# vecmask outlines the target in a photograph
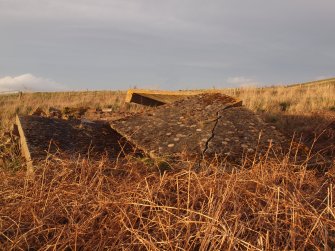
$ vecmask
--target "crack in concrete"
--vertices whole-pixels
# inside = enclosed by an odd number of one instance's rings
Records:
[[[218,111],[216,116],[218,117],[215,119],[215,123],[211,132],[211,135],[206,142],[205,147],[202,153],[204,156],[206,152],[207,151],[209,146],[209,142],[214,138],[215,134],[214,132],[221,117],[222,119],[222,116],[219,116],[219,112],[221,111]]]
[[[228,109],[235,107],[236,107],[237,104],[235,103],[230,105],[229,105],[224,108],[220,111],[218,111],[216,115],[218,117],[214,120],[215,122],[215,123],[211,132],[211,135],[206,142],[205,147],[202,153],[202,155],[206,155],[205,154],[207,151],[208,150],[210,141],[215,137],[215,130],[219,121],[219,120],[223,117],[219,115],[220,113],[221,112]]]

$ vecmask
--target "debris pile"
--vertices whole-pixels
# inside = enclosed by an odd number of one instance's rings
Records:
[[[286,138],[274,128],[266,124],[255,114],[246,108],[241,106],[240,102],[231,97],[219,93],[215,94],[201,94],[188,97],[182,100],[154,108],[144,113],[111,122],[111,127],[124,136],[138,147],[151,156],[156,157],[175,157],[179,155],[186,155],[192,157],[202,156],[211,157],[216,156],[240,163],[246,154],[254,155],[256,151],[261,154],[268,150],[270,143],[274,147],[281,148],[283,144],[287,143]]]
[[[135,102],[152,106],[159,106],[149,108],[144,112],[120,118],[111,116],[113,110],[99,109],[94,110],[87,108],[67,108],[62,111],[51,107],[48,112],[39,109],[29,116],[18,116],[17,121],[23,153],[26,158],[28,164],[46,157],[48,153],[63,152],[69,154],[93,154],[100,155],[105,153],[114,158],[123,153],[134,152],[135,148],[153,158],[176,159],[186,156],[192,158],[217,158],[226,159],[233,163],[240,163],[248,156],[260,156],[268,151],[270,144],[272,149],[280,149],[288,143],[285,137],[274,128],[267,124],[254,113],[243,106],[241,101],[221,93],[210,92],[205,93],[189,92],[138,92],[132,90],[127,93],[126,101]],[[99,121],[86,120],[93,114],[99,116]]]
[[[66,155],[80,154],[85,155],[89,154],[90,158],[106,154],[111,158],[116,158],[121,155],[136,151],[132,145],[128,142],[119,134],[112,129],[107,123],[90,121],[84,119],[80,120],[74,119],[66,120],[55,118],[49,118],[32,115],[30,116],[17,116],[17,123],[21,142],[22,152],[27,161],[29,169],[32,167],[32,162],[45,159],[48,154],[54,154],[58,152]]]

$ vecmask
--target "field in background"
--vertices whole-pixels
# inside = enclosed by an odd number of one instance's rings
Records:
[[[115,162],[110,162],[103,158],[97,162],[84,159],[64,160],[56,156],[41,163],[34,177],[27,179],[17,157],[18,147],[8,144],[3,148],[0,142],[0,151],[6,151],[13,164],[0,169],[0,250],[21,249],[46,249],[75,250],[79,249],[146,250],[286,250],[331,250],[335,248],[335,203],[334,198],[335,166],[321,172],[285,159],[264,159],[247,170],[242,167],[236,172],[228,173],[224,171],[225,163],[207,163],[199,170],[194,170],[190,162],[173,163],[171,172],[160,173],[155,163],[147,159],[139,159],[130,155]],[[316,133],[335,118],[335,79],[301,85],[259,88],[225,89],[227,94],[240,98],[247,107],[262,115],[267,122],[272,123],[290,137],[295,131],[299,133]],[[63,108],[70,107],[112,108],[113,112],[142,112],[145,108],[124,103],[125,92],[105,92],[29,93],[0,96],[0,108],[1,132],[7,131],[14,120],[16,113],[27,114],[39,107],[47,111],[49,107]],[[8,166],[16,167],[15,172]]]
[[[335,89],[335,79],[331,79],[326,81],[320,81],[290,86],[283,86],[260,88],[235,88],[223,89],[227,94],[240,98],[245,106],[256,112],[277,115],[284,113],[290,115],[307,115],[322,111],[335,111],[335,101],[334,97]],[[140,108],[124,103],[125,91],[88,91],[86,92],[43,93],[29,93],[5,95],[0,95],[0,124],[2,128],[7,128],[14,120],[16,113],[23,114],[28,114],[35,110],[39,107],[47,111],[49,107],[54,107],[60,109],[67,107],[81,107],[102,108],[106,107],[111,108],[116,112],[123,111],[135,111]]]

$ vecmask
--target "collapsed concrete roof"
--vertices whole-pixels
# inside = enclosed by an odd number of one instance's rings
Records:
[[[240,161],[243,154],[259,152],[260,153],[267,150],[270,142],[280,145],[287,140],[279,132],[265,123],[254,113],[248,109],[241,106],[241,102],[233,98],[226,95],[218,93],[214,94],[204,93],[206,94],[193,95],[166,105],[151,109],[143,114],[139,114],[111,122],[111,127],[124,136],[138,147],[151,156],[156,157],[164,157],[181,155],[185,153],[190,156],[198,156],[202,154],[208,156],[212,156],[216,155],[230,159]]]
[[[90,154],[90,157],[107,153],[109,157],[114,158],[118,157],[120,153],[134,152],[133,147],[119,134],[112,129],[107,123],[95,122],[84,120],[66,120],[54,118],[49,118],[30,115],[31,116],[17,116],[17,124],[20,136],[22,152],[27,161],[28,171],[32,171],[33,162],[45,159],[48,153],[53,154],[57,152],[65,154],[81,154],[85,155]]]
[[[111,121],[108,123],[100,121],[96,122],[85,120],[72,119],[68,120],[35,116],[18,116],[17,121],[23,153],[31,170],[33,161],[43,159],[50,153],[58,152],[69,154],[93,154],[100,155],[106,153],[111,157],[117,157],[121,152],[130,153],[137,149],[154,158],[173,159],[185,156],[197,158],[205,156],[210,158],[214,157],[225,158],[234,163],[240,164],[245,155],[256,156],[255,153],[262,155],[267,150],[270,142],[280,149],[287,139],[274,128],[268,125],[253,112],[242,106],[241,101],[229,96],[218,93],[204,93],[202,94],[185,96],[181,94],[182,99],[157,107],[149,108],[146,112]],[[164,94],[166,99],[169,94]]]
[[[222,93],[222,91],[216,90],[204,90],[182,91],[169,91],[155,90],[133,89],[128,90],[126,95],[125,102],[130,103],[135,103],[148,106],[158,106],[170,103],[184,99],[191,96],[198,95],[204,93],[212,93],[210,94],[218,93]],[[235,99],[235,103],[240,100]]]

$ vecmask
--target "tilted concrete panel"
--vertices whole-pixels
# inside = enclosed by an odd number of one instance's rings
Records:
[[[285,141],[285,137],[276,130],[265,123],[255,114],[247,108],[241,106],[240,102],[233,98],[222,94],[208,94],[193,95],[181,100],[155,108],[151,108],[147,112],[111,122],[111,127],[117,131],[152,157],[175,157],[179,155],[198,156],[219,156],[231,159],[238,162],[244,154],[266,151],[271,141],[279,145]]]
[[[130,103],[135,103],[148,106],[158,106],[170,103],[184,99],[191,96],[198,95],[204,93],[212,93],[210,94],[219,93],[223,95],[222,91],[217,90],[195,91],[173,91],[151,90],[145,90],[131,89],[127,91],[125,102]],[[234,98],[234,102],[240,102],[242,105],[242,101]]]
[[[94,122],[86,120],[66,120],[54,118],[48,118],[36,116],[17,116],[17,121],[20,137],[22,152],[27,161],[28,171],[32,171],[33,162],[45,159],[48,153],[53,154],[57,152],[69,155],[77,154],[88,155],[91,157],[98,157],[106,153],[110,158],[114,158],[118,157],[120,153],[124,152],[126,153],[134,151],[132,145],[106,123],[98,122]]]

